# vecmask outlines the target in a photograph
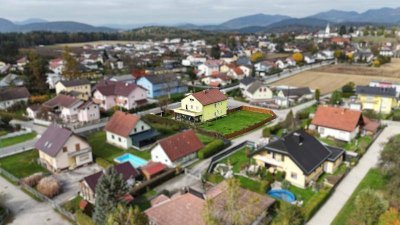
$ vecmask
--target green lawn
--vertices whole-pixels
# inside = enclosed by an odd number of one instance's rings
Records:
[[[243,148],[223,160],[220,162],[223,163],[228,164],[228,161],[233,168],[234,169],[232,169],[234,173],[239,173],[242,167],[243,166],[250,163],[250,159],[248,158],[246,154],[247,148]]]
[[[291,191],[295,196],[297,200],[303,201],[303,205],[305,205],[311,198],[317,194],[317,192],[312,191],[311,188],[309,188],[303,189],[292,185],[289,187],[289,191]]]
[[[203,123],[200,127],[206,130],[211,131],[217,132],[225,135],[241,130],[261,121],[268,118],[272,117],[272,115],[260,113],[241,110],[241,111],[234,112],[222,118],[207,122]]]
[[[31,133],[20,135],[21,136],[12,137],[0,140],[0,148],[4,148],[5,147],[14,145],[20,143],[22,143],[35,138],[36,137],[36,133],[35,132],[31,132]]]
[[[198,133],[196,133],[197,136],[204,145],[206,145],[215,140],[216,139],[210,136],[205,135]]]
[[[38,159],[39,155],[37,150],[32,150],[25,152],[21,153],[0,159],[0,167],[1,167],[10,173],[19,178],[23,178],[33,174],[37,172],[49,172],[39,164],[38,165],[36,160]]]
[[[363,153],[367,150],[367,146],[369,146],[372,142],[373,140],[371,136],[362,136],[350,142],[346,142],[335,140],[328,138],[319,138],[319,140],[331,146],[336,147],[342,148],[345,150],[349,151],[353,151],[361,153]]]
[[[106,143],[106,134],[104,131],[100,131],[92,134],[88,136],[88,141],[91,146],[93,151],[93,155],[96,157],[102,158],[106,160],[111,163],[115,163],[114,160],[117,157],[125,153],[130,153],[146,160],[152,159],[151,158],[151,156],[150,151],[146,150],[147,151],[140,151],[132,149],[124,150],[110,144]]]
[[[378,169],[371,169],[363,179],[350,197],[344,206],[336,217],[332,223],[332,225],[348,225],[347,221],[349,218],[354,208],[354,202],[356,197],[360,191],[364,189],[369,188],[376,190],[383,190],[386,182],[383,175],[382,175]]]
[[[61,205],[63,208],[69,212],[74,213],[79,211],[80,210],[79,206],[80,202],[82,199],[82,197],[78,195],[74,198],[66,202]]]
[[[258,181],[253,180],[246,177],[240,176],[236,176],[236,177],[239,181],[241,187],[249,190],[252,191],[262,194],[266,194],[266,189],[269,187],[262,187],[262,183]]]

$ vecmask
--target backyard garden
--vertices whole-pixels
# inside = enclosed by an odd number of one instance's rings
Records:
[[[211,121],[206,122],[199,126],[205,130],[219,133],[223,135],[227,135],[247,128],[251,126],[261,122],[269,118],[273,117],[273,115],[264,113],[250,111],[244,110],[233,112],[222,118]]]

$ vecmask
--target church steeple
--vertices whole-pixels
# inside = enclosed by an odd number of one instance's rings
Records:
[[[330,34],[330,24],[328,23],[326,27],[325,32],[326,34]]]

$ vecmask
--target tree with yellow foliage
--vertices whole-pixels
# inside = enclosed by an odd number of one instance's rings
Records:
[[[400,225],[400,216],[398,210],[395,208],[389,208],[386,212],[381,215],[379,219],[379,225]]]
[[[265,54],[259,51],[258,51],[254,53],[253,53],[250,58],[251,61],[254,62],[258,62],[264,59],[265,58]]]
[[[304,55],[302,54],[303,53],[297,52],[293,54],[292,57],[296,62],[296,63],[300,63],[304,61]]]

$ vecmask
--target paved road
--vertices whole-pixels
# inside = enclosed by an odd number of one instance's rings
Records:
[[[201,190],[201,183],[199,177],[207,170],[211,160],[210,158],[202,161],[198,163],[192,168],[188,174],[183,174],[168,181],[157,187],[156,191],[168,190],[171,192],[178,190],[184,187],[189,186],[198,190]],[[312,101],[296,106],[290,109],[280,110],[272,110],[277,114],[277,119],[272,122],[268,126],[272,125],[286,118],[286,117],[290,110],[291,110],[295,113],[309,107],[315,103],[315,101]],[[232,147],[241,143],[248,140],[257,141],[262,137],[262,131],[264,127],[260,128],[231,140],[232,143],[230,147]],[[228,102],[229,107],[235,107],[243,105],[250,105],[230,98]]]
[[[371,146],[368,150],[366,154],[362,157],[357,166],[351,170],[349,174],[345,177],[328,200],[320,209],[315,215],[307,224],[310,225],[329,225],[334,219],[351,195],[360,182],[365,176],[369,170],[377,165],[379,158],[380,152],[383,147],[382,145],[387,142],[389,138],[396,134],[400,134],[400,124],[395,122],[384,122],[388,125],[384,130]]]
[[[39,138],[37,137],[33,139],[25,142],[10,146],[4,148],[0,148],[0,158],[3,157],[4,157],[16,152],[21,152],[25,150],[28,150],[33,149],[36,142]]]
[[[34,200],[29,196],[23,192],[18,188],[7,182],[4,178],[0,177],[0,191],[6,195],[5,206],[10,209],[12,213],[13,219],[10,224],[13,225],[25,225],[29,224],[52,225],[70,225],[70,223],[64,219],[51,208],[51,206],[46,203],[42,202],[38,202]]]

